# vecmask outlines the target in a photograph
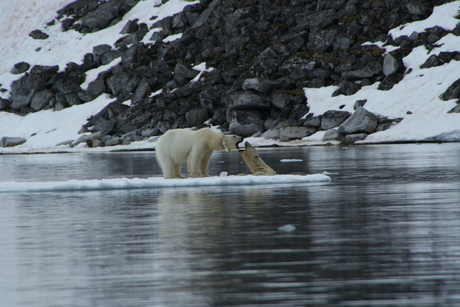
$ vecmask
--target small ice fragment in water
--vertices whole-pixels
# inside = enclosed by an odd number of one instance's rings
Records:
[[[291,225],[287,224],[289,225],[286,225],[279,227],[278,228],[279,231],[287,232],[291,232],[295,230],[296,228],[295,226]]]
[[[220,177],[224,177],[228,176],[228,172],[224,171],[222,171],[219,176]]]
[[[280,162],[303,162],[303,159],[281,159]]]

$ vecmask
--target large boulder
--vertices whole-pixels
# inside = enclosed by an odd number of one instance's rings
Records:
[[[207,120],[210,118],[208,112],[208,111],[205,107],[201,106],[195,108],[193,108],[188,111],[185,115],[187,122],[193,127],[198,126],[202,124]]]
[[[350,112],[344,111],[334,110],[330,110],[328,111],[327,111],[322,115],[321,120],[320,130],[326,130],[337,127],[350,117]]]
[[[341,124],[338,130],[341,133],[348,134],[352,134],[365,133],[370,134],[375,132],[378,124],[378,118],[372,113],[368,111],[362,107],[359,107],[346,121]]]
[[[383,72],[385,76],[390,76],[396,73],[400,66],[397,60],[389,53],[385,55],[383,63]]]
[[[274,106],[281,109],[285,108],[290,102],[294,105],[302,104],[306,104],[307,100],[303,91],[283,91],[279,90],[274,92],[273,92],[271,96],[271,101]]]
[[[229,95],[224,99],[224,101],[228,108],[235,109],[245,109],[262,110],[266,110],[270,109],[270,100],[264,96],[251,91],[247,91],[243,92],[236,92]]]
[[[43,90],[38,92],[33,96],[30,106],[36,111],[42,110],[44,108],[48,105],[50,101],[54,96],[54,94],[47,90]]]
[[[253,135],[259,132],[263,132],[264,128],[264,121],[260,117],[260,115],[256,112],[239,110],[227,109],[227,120],[229,123],[229,129],[231,133],[239,135],[243,137],[248,137]]]
[[[262,93],[267,94],[271,93],[276,87],[278,85],[274,82],[269,80],[258,78],[251,78],[245,80],[242,85],[242,89],[246,91],[253,90]]]
[[[11,86],[12,98],[12,106],[11,104],[12,109],[19,109],[23,107],[28,106],[36,92],[43,90],[45,86],[45,81],[41,75],[26,75],[18,80],[12,82]]]
[[[284,127],[280,129],[279,135],[280,141],[284,141],[285,142],[297,139],[301,139],[304,137],[311,135],[316,132],[316,129],[312,127],[296,127],[290,126],[292,127]]]
[[[121,9],[124,4],[125,0],[112,0],[103,4],[93,11],[90,12],[84,16],[80,20],[81,24],[95,31],[102,29],[108,26],[110,22],[121,15]]]
[[[0,147],[12,147],[20,145],[26,142],[27,141],[25,138],[17,137],[5,137],[5,136],[0,138]]]

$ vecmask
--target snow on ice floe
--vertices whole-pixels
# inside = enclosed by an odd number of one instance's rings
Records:
[[[11,192],[31,192],[68,191],[83,191],[106,190],[133,189],[177,188],[190,187],[223,186],[242,186],[263,185],[286,184],[325,183],[331,182],[331,178],[323,174],[312,174],[310,175],[287,175],[265,176],[255,176],[251,175],[245,176],[226,176],[199,178],[177,179],[164,179],[161,177],[153,177],[145,179],[136,178],[132,179],[126,178],[94,180],[73,180],[58,182],[0,182],[0,193]]]

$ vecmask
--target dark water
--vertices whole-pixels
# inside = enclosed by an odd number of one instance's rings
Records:
[[[259,150],[261,157],[279,173],[333,173],[331,184],[191,188],[69,192],[1,193],[0,198],[0,306],[327,306],[460,306],[460,144],[426,144],[347,147],[279,148]],[[0,156],[0,181],[58,181],[76,179],[128,178],[158,176],[159,171],[151,152],[122,153]],[[247,171],[237,152],[214,154],[209,173],[216,174],[223,170],[233,174]],[[296,226],[294,232],[277,230],[284,225]],[[281,159],[303,159],[299,162],[280,162]]]

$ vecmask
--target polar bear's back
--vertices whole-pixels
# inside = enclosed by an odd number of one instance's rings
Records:
[[[173,129],[169,130],[158,139],[156,146],[156,150],[157,156],[160,154],[167,156],[173,159],[178,162],[180,161],[182,162],[186,161],[189,154],[195,142],[195,137],[196,131],[187,130],[183,129]]]

